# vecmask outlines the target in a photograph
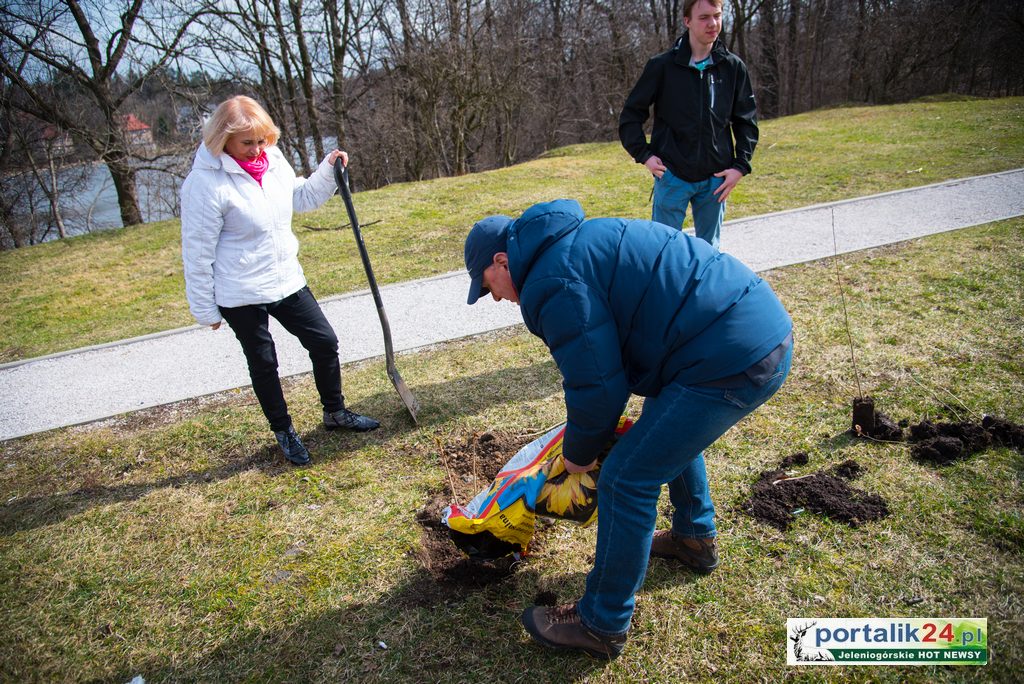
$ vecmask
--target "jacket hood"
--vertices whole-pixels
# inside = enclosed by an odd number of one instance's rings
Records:
[[[196,153],[192,168],[198,170],[222,170],[235,173],[246,173],[230,155],[225,153],[214,155],[210,152],[205,143],[201,143]],[[275,146],[265,148],[270,168],[274,166],[282,156],[279,149]]]
[[[675,62],[688,67],[692,54],[692,49],[689,43],[688,31],[685,31],[676,41],[670,51],[676,53]],[[723,61],[730,54],[723,41],[721,33],[713,45],[710,53],[715,63]]]
[[[515,287],[520,291],[534,263],[548,247],[573,232],[584,221],[584,213],[582,207],[576,200],[560,199],[534,205],[520,216],[508,229],[508,243],[507,247],[510,263],[510,271]]]
[[[201,143],[196,153],[192,167],[193,169],[214,170],[220,170],[223,166],[221,155],[214,156],[208,149],[204,143]]]

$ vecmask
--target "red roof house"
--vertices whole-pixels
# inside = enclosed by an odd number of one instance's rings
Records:
[[[151,127],[139,119],[133,114],[130,113],[122,117],[122,129],[125,133],[129,145],[135,145],[145,147],[152,147],[154,144]]]

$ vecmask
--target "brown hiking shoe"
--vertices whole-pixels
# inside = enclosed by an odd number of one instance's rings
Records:
[[[652,556],[676,559],[693,571],[702,574],[709,574],[718,567],[719,562],[716,538],[689,538],[678,536],[670,530],[659,530],[654,533],[650,552]]]
[[[555,607],[534,606],[525,610],[520,621],[534,640],[548,647],[557,649],[580,650],[593,657],[610,660],[616,658],[622,650],[626,641],[626,634],[614,636],[604,636],[596,634],[582,624],[574,604]]]

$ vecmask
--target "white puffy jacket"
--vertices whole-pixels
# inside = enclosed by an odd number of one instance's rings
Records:
[[[278,301],[296,292],[307,283],[297,258],[298,243],[291,226],[293,212],[303,212],[317,208],[333,195],[336,187],[331,166],[326,157],[309,179],[298,177],[277,147],[266,148],[269,166],[262,179],[262,187],[227,154],[213,155],[201,144],[191,170],[182,187],[182,251],[187,298],[193,315],[200,324],[211,325],[222,321],[218,306],[233,307]]]

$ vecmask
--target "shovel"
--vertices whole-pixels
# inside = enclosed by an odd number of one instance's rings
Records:
[[[415,424],[417,422],[418,402],[400,375],[395,364],[390,327],[372,268],[368,253],[363,240],[352,199],[347,171],[340,158],[335,163],[333,168],[336,182],[340,190],[351,224],[379,317],[383,333],[387,374],[403,401]]]

